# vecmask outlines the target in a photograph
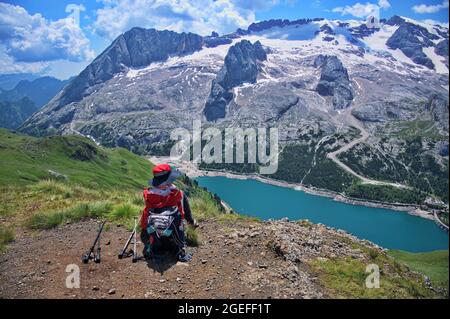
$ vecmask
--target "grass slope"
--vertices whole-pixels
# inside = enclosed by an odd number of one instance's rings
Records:
[[[80,136],[53,136],[40,139],[0,129],[0,188],[12,185],[25,185],[45,179],[53,179],[66,180],[70,184],[81,185],[92,189],[99,188],[142,188],[151,176],[151,164],[147,160],[121,148],[110,149],[98,147],[90,140]]]
[[[151,171],[153,166],[149,161],[122,148],[106,148],[97,146],[89,139],[79,136],[56,136],[41,138],[36,138],[0,129],[0,220],[0,250],[13,240],[16,228],[24,227],[34,230],[43,230],[52,228],[64,223],[77,221],[86,218],[102,218],[132,227],[134,217],[139,217],[144,205],[141,191],[146,187],[148,179],[152,177]],[[190,195],[192,208],[198,220],[209,217],[224,219],[244,218],[237,215],[225,215],[218,199],[187,178],[182,178],[176,185]],[[189,240],[197,245],[199,241],[194,230],[188,229]]]
[[[449,250],[436,251],[424,253],[413,253],[396,250],[390,250],[388,253],[397,260],[405,264],[413,270],[421,273],[429,277],[433,284],[448,289],[449,285]]]
[[[414,268],[404,262],[403,256],[409,256],[409,263],[420,263],[421,256],[431,255],[435,254],[440,257],[434,260],[444,264],[444,259],[445,252],[436,252],[421,254],[415,254],[397,251],[388,251],[388,253],[375,249],[366,247],[356,242],[348,242],[353,248],[364,252],[368,259],[363,262],[359,260],[351,258],[338,258],[326,260],[317,259],[310,262],[309,265],[314,273],[316,273],[321,283],[328,288],[331,297],[335,298],[368,299],[380,298],[385,299],[396,299],[425,298],[429,299],[438,298],[448,298],[448,287],[437,284],[438,288],[444,289],[438,293],[427,288],[424,282],[423,276],[410,271],[410,268],[424,274],[426,272]],[[366,289],[366,279],[368,275],[366,266],[373,263],[379,267],[380,275],[380,288]],[[446,251],[447,255],[447,264],[445,269],[448,279],[448,251]],[[433,268],[433,261],[430,260],[429,267]],[[401,258],[396,257],[397,252]],[[444,271],[444,269],[439,269],[439,271]]]

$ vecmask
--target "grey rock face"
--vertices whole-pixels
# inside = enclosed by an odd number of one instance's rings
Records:
[[[443,56],[448,58],[449,54],[449,41],[450,40],[446,39],[438,43],[435,48],[435,52],[439,55]]]
[[[379,28],[368,28],[366,24],[364,23],[357,27],[351,28],[348,30],[352,33],[350,34],[357,39],[361,39],[362,38],[367,37],[376,32],[379,31]]]
[[[225,37],[213,36],[215,37],[211,36],[210,37],[206,37],[204,38],[205,46],[208,47],[216,47],[220,45],[232,44],[232,39],[228,37],[224,36]]]
[[[441,141],[436,144],[436,147],[439,155],[444,157],[449,156],[449,141]]]
[[[322,41],[330,42],[336,39],[334,37],[326,36],[322,38],[324,40]]]
[[[324,34],[333,35],[335,34],[334,30],[327,24],[325,24],[320,27],[320,31],[324,33]]]
[[[216,79],[213,81],[210,95],[205,105],[204,114],[208,121],[213,121],[225,117],[226,111],[226,107],[233,97],[233,95],[229,90],[244,83],[255,83],[258,75],[258,61],[263,61],[267,59],[267,55],[259,41],[253,44],[247,40],[243,40],[230,48],[226,56],[224,65],[217,75]]]
[[[248,32],[258,32],[269,29],[275,27],[283,27],[293,25],[304,25],[309,23],[313,21],[321,21],[324,19],[322,18],[317,18],[313,19],[300,19],[291,21],[287,19],[272,19],[270,20],[253,23],[248,27]]]
[[[445,63],[448,69],[449,65],[449,40],[448,38],[444,40],[443,40],[436,45],[435,48],[435,53],[441,56],[445,57]]]
[[[351,88],[347,70],[336,56],[320,56],[315,60],[315,65],[322,67],[320,80],[315,90],[322,96],[333,96],[333,104],[335,109],[342,109],[349,106],[353,99],[353,91]]]
[[[421,50],[425,47],[435,46],[432,40],[438,39],[438,37],[428,32],[428,30],[423,27],[408,22],[404,22],[388,40],[386,44],[392,49],[399,49],[408,57],[418,64],[423,65],[431,69],[434,69],[434,65],[430,58]]]
[[[426,106],[427,110],[429,110],[433,118],[444,130],[448,131],[449,127],[449,102],[448,97],[441,95],[436,94],[430,98]]]
[[[129,31],[121,35],[101,54],[73,80],[63,91],[59,100],[59,105],[63,106],[79,100],[95,91],[95,86],[112,78],[114,74],[124,71],[128,67],[139,67],[147,65],[153,62],[166,60],[171,55],[179,55],[188,54],[201,49],[203,44],[203,38],[198,35],[190,33],[178,33],[166,30],[160,31],[153,29],[134,28]]]

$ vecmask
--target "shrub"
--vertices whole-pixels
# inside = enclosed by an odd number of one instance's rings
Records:
[[[114,208],[110,214],[110,217],[115,220],[122,219],[129,219],[138,215],[139,215],[141,209],[142,208],[137,206],[130,203],[125,203],[119,205],[115,207]]]
[[[50,212],[38,213],[30,217],[26,222],[26,226],[33,229],[49,229],[57,226],[67,221],[77,221],[87,217],[91,218],[105,216],[112,210],[113,206],[112,202],[95,202],[91,203],[82,203],[72,207],[66,209],[61,211],[56,211]]]
[[[200,244],[199,237],[198,239],[198,234],[195,228],[190,226],[187,226],[186,233],[186,237],[187,243],[189,246],[198,247]]]
[[[26,226],[32,229],[49,229],[55,227],[59,225],[65,220],[66,216],[64,211],[60,211],[62,212],[51,212],[39,213],[32,216],[26,221]]]
[[[52,180],[43,180],[31,186],[31,188],[33,191],[51,194],[60,194],[64,195],[72,193],[69,186],[59,182]]]
[[[0,251],[2,251],[8,243],[12,242],[14,239],[14,233],[12,229],[1,226],[0,227]]]

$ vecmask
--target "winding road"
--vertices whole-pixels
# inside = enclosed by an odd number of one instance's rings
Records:
[[[396,188],[411,189],[411,187],[402,184],[396,183],[387,182],[376,180],[370,179],[359,174],[340,160],[338,157],[338,155],[345,152],[349,150],[358,144],[363,143],[368,139],[369,133],[364,126],[358,119],[353,116],[352,111],[354,107],[354,103],[352,106],[342,111],[335,116],[334,121],[339,124],[345,123],[356,128],[360,131],[361,136],[358,138],[353,140],[339,149],[333,152],[327,153],[327,157],[334,162],[340,167],[352,175],[360,179],[362,183],[366,184],[391,186]],[[359,89],[360,85],[355,81]]]

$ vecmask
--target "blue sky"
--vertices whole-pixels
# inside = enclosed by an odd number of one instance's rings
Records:
[[[0,73],[30,72],[35,73],[48,74],[61,78],[66,78],[77,74],[117,36],[134,26],[151,27],[181,31],[190,31],[205,35],[214,30],[223,33],[231,32],[240,27],[245,28],[252,22],[270,19],[290,19],[324,17],[330,19],[362,19],[374,8],[378,8],[381,18],[388,18],[394,14],[406,16],[419,20],[432,20],[448,23],[448,0],[270,0],[82,0],[15,0],[13,1],[0,1]]]

